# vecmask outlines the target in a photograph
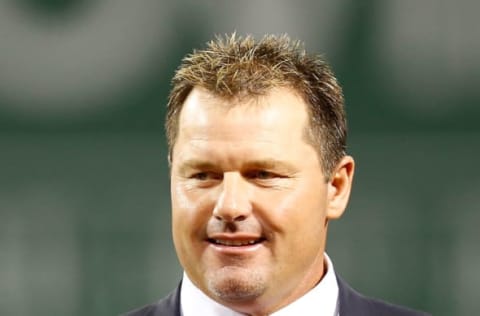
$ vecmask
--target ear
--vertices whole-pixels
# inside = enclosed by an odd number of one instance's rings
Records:
[[[355,164],[353,158],[350,156],[344,156],[337,165],[328,183],[327,195],[328,201],[327,214],[327,219],[337,219],[341,217],[347,206],[351,190],[354,173],[354,168]]]

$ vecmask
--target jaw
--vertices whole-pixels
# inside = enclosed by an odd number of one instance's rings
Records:
[[[300,280],[293,281],[289,284],[275,284],[272,286],[270,281],[267,285],[263,294],[250,300],[236,301],[223,302],[223,304],[239,312],[247,314],[251,316],[259,316],[268,315],[275,312],[297,300],[317,285],[323,278],[326,272],[323,252],[321,252],[307,270]],[[283,287],[284,291],[279,291],[279,287]]]
[[[238,245],[237,241],[228,244],[224,242],[220,244],[205,237],[202,241],[197,240],[196,252],[198,260],[194,261],[186,259],[189,265],[189,276],[193,283],[215,301],[236,311],[250,315],[267,315],[280,309],[296,300],[310,290],[323,278],[324,272],[323,243],[317,247],[316,255],[307,260],[309,264],[291,271],[284,271],[291,268],[287,264],[280,268],[276,262],[275,255],[283,258],[286,254],[279,254],[279,249],[275,249],[275,242],[269,239],[253,242],[243,242]],[[291,261],[296,259],[290,255]],[[286,277],[287,274],[294,277]]]

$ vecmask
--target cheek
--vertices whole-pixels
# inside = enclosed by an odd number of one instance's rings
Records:
[[[171,181],[171,197],[172,207],[175,211],[182,212],[189,212],[194,206],[191,195],[188,190],[185,189],[185,186],[175,181]]]
[[[180,233],[194,237],[200,233],[203,233],[203,229],[211,214],[211,208],[207,198],[208,194],[207,192],[198,192],[198,190],[192,190],[186,189],[184,185],[178,183],[172,182],[171,198],[172,208],[172,215],[174,234],[176,235]]]
[[[305,186],[299,186],[294,189],[286,191],[267,192],[257,193],[257,202],[262,212],[262,217],[268,226],[275,232],[293,232],[297,231],[297,235],[307,227],[323,227],[326,211],[326,190],[320,188],[317,190],[312,190]]]

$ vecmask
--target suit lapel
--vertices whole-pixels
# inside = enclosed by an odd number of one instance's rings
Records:
[[[123,316],[182,316],[181,311],[180,302],[181,282],[175,290],[165,297],[156,303],[151,304],[130,312]]]
[[[165,298],[165,312],[160,313],[158,316],[169,315],[181,316],[180,298],[181,286],[181,282],[177,287],[170,295]]]
[[[369,311],[369,304],[367,299],[353,289],[342,279],[337,275],[337,280],[339,288],[339,316],[361,316],[368,315]]]

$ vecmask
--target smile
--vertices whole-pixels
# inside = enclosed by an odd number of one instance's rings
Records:
[[[238,247],[245,246],[253,245],[259,243],[263,241],[263,239],[259,238],[261,239],[251,240],[233,240],[213,239],[209,239],[209,242],[219,245],[234,247]]]
[[[213,245],[227,247],[245,247],[254,245],[262,243],[266,239],[262,237],[252,236],[233,236],[212,236],[206,240]]]

